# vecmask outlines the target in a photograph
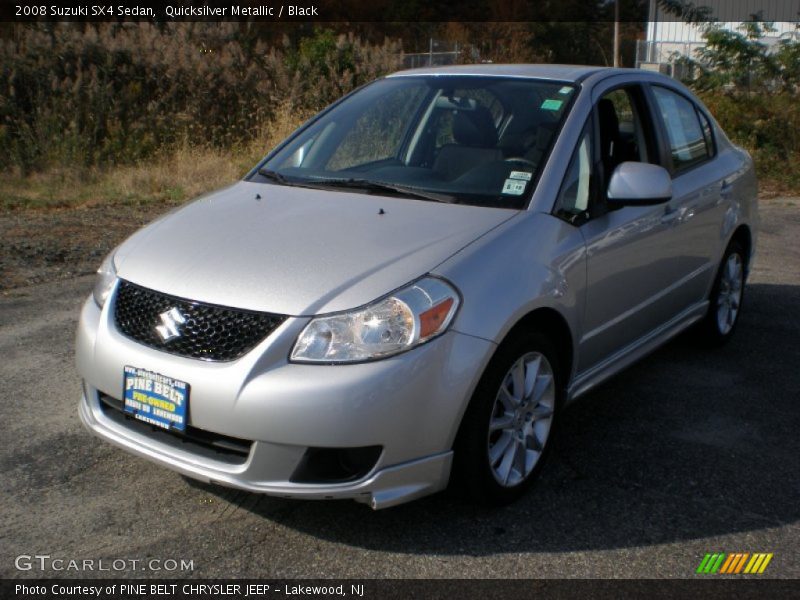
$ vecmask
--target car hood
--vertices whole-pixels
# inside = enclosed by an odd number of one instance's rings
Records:
[[[120,278],[175,296],[220,305],[291,315],[309,315],[345,310],[365,304],[426,273],[488,231],[516,215],[517,211],[440,203],[356,193],[241,182],[192,203],[155,221],[129,238],[116,252],[115,263]]]

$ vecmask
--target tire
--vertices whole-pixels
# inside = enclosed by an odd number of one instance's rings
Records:
[[[563,389],[561,371],[554,345],[542,333],[516,333],[501,344],[479,382],[462,421],[455,445],[454,468],[455,479],[477,503],[488,505],[503,505],[518,499],[538,476],[546,460],[562,403]],[[516,382],[525,380],[522,386]]]
[[[730,243],[723,256],[709,298],[709,309],[699,328],[705,342],[714,346],[725,344],[730,340],[734,333],[741,313],[746,275],[747,257],[743,247],[738,241],[734,240]]]

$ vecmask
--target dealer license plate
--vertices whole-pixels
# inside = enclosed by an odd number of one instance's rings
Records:
[[[181,431],[185,430],[188,411],[189,387],[187,383],[153,372],[130,366],[124,366],[124,412],[139,420],[159,427]]]

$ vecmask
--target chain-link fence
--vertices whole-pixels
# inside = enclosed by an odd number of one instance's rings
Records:
[[[676,59],[682,57],[695,58],[695,50],[704,47],[704,42],[670,42],[637,40],[635,66],[643,69],[657,71],[677,79],[681,79],[688,75],[686,71],[687,65],[676,63]]]

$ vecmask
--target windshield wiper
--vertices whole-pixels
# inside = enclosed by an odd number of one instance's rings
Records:
[[[306,185],[313,185],[323,187],[337,187],[355,189],[378,192],[392,192],[420,199],[438,202],[451,203],[458,202],[454,196],[423,190],[419,188],[392,183],[363,179],[350,178],[348,179],[323,179],[306,182]]]
[[[258,173],[263,176],[273,181],[282,185],[292,186],[299,185],[289,180],[283,175],[276,171],[263,167],[258,169]]]
[[[258,170],[259,174],[281,185],[298,187],[315,188],[336,187],[378,192],[393,192],[416,198],[437,202],[452,203],[457,201],[455,197],[449,195],[426,191],[418,188],[385,182],[354,178],[342,179],[326,179],[295,181],[290,180],[279,172],[262,167]]]

